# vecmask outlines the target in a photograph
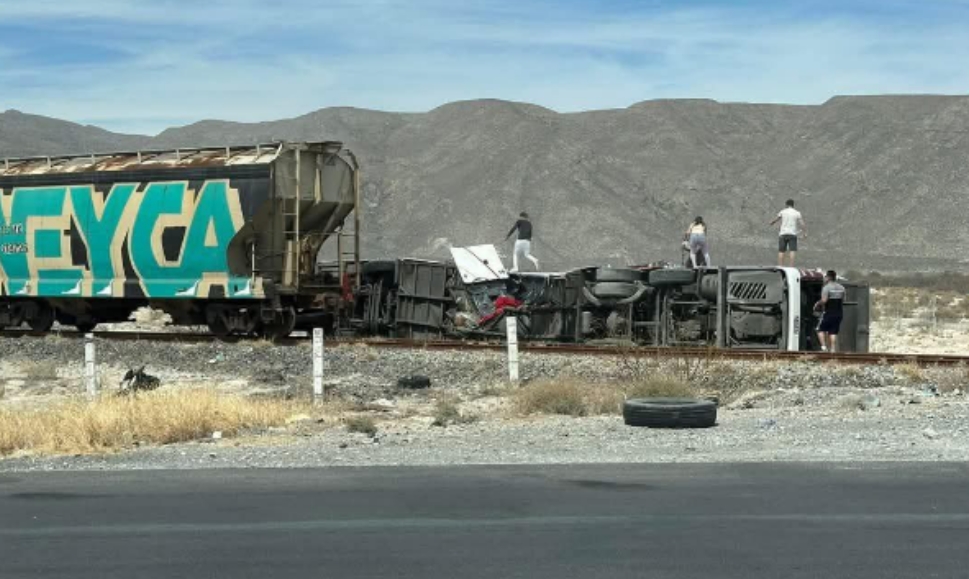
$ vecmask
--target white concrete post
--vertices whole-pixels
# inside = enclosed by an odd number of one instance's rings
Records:
[[[519,363],[518,350],[517,327],[517,319],[512,316],[506,317],[507,337],[508,361],[509,378],[512,383],[517,383],[519,380]]]
[[[95,346],[92,332],[85,334],[85,380],[87,396],[92,399],[96,397],[98,392],[98,374],[97,370]]]
[[[324,350],[324,336],[322,328],[313,328],[313,394],[314,400],[321,400],[323,396]]]

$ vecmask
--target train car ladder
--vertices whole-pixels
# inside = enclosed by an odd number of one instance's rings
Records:
[[[339,276],[342,284],[347,275],[353,276],[353,285],[357,287],[361,284],[360,241],[361,215],[360,170],[353,155],[354,165],[353,187],[354,191],[354,207],[353,211],[354,225],[352,232],[345,232],[343,226],[337,234],[337,245]],[[343,238],[350,238],[353,247],[347,250]]]
[[[283,234],[285,251],[283,281],[285,286],[298,286],[300,279],[299,267],[300,263],[300,217],[301,195],[300,173],[301,149],[294,149],[296,159],[295,168],[295,194],[292,200],[292,208],[289,199],[285,199],[283,205],[283,220],[284,230]]]

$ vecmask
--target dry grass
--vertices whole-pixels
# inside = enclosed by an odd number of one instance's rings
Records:
[[[290,416],[313,411],[308,404],[291,401],[247,398],[243,396],[218,394],[207,389],[172,392],[155,392],[129,397],[105,396],[93,402],[73,400],[38,409],[24,410],[0,409],[0,455],[22,452],[49,454],[79,454],[112,451],[132,446],[136,443],[165,444],[201,439],[218,430],[225,436],[232,436],[245,430],[284,425]]]
[[[965,364],[960,364],[953,367],[947,367],[935,368],[923,371],[928,381],[936,384],[939,392],[943,394],[947,394],[956,391],[965,392],[969,392],[969,369]]]
[[[348,417],[345,421],[347,431],[353,433],[362,433],[372,437],[376,435],[379,430],[375,421],[372,417],[365,415]]]
[[[29,381],[44,382],[58,379],[55,365],[48,362],[30,361],[22,364],[20,371],[24,378]]]
[[[969,301],[962,292],[902,287],[893,287],[889,288],[881,288],[872,296],[871,315],[873,321],[915,318],[923,329],[931,329],[941,322],[957,322],[969,317]]]
[[[379,354],[376,348],[368,344],[358,343],[356,344],[352,344],[345,346],[339,346],[348,348],[350,352],[354,353],[358,357],[363,360],[370,361],[377,361],[379,358]]]
[[[924,382],[925,377],[922,368],[912,362],[907,364],[902,364],[895,366],[895,371],[896,375],[901,376],[911,383],[919,383]]]
[[[591,391],[598,387],[565,377],[534,382],[527,384],[514,394],[514,404],[519,413],[524,415],[535,414],[557,414],[573,416],[583,416],[587,414],[587,399]]]
[[[458,401],[454,398],[446,397],[438,400],[435,405],[432,426],[445,427],[451,424],[468,424],[478,421],[478,415],[460,412]]]
[[[696,395],[695,389],[682,379],[674,376],[658,375],[637,380],[618,383],[592,383],[572,378],[562,378],[538,381],[527,385],[516,392],[513,397],[513,406],[518,413],[523,415],[540,414],[553,414],[573,416],[620,414],[623,401],[629,398],[656,397],[692,397]]]
[[[511,394],[514,390],[515,386],[511,385],[507,382],[497,382],[483,387],[475,393],[477,398],[500,397],[505,397]]]

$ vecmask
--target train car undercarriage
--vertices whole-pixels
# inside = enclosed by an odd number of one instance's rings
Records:
[[[820,349],[815,330],[818,319],[813,307],[820,297],[824,274],[820,271],[773,267],[733,267],[693,269],[647,266],[617,269],[592,267],[557,273],[508,273],[492,245],[452,249],[453,260],[446,262],[407,259],[366,262],[361,269],[361,282],[355,293],[352,308],[342,319],[332,318],[331,332],[416,339],[502,339],[505,334],[505,317],[515,316],[519,339],[556,342],[629,343],[657,346],[679,346],[808,351]],[[869,287],[841,280],[848,292],[838,350],[868,352]]]

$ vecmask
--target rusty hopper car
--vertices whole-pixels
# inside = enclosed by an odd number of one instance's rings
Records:
[[[357,204],[359,178],[356,160],[339,142],[313,142],[0,160],[0,328],[25,324],[37,331],[48,331],[55,321],[87,332],[99,323],[125,321],[135,309],[146,305],[168,312],[177,325],[207,325],[216,335],[239,333],[281,336],[291,332],[298,312],[329,291],[339,295],[349,276],[359,271],[358,228],[344,228]],[[338,271],[315,273],[316,257],[324,242],[335,237],[340,246]]]

